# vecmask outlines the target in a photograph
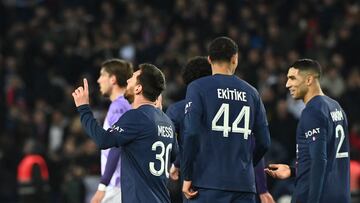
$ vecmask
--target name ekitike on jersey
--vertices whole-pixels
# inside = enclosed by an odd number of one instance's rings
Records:
[[[219,99],[226,99],[231,100],[242,101],[247,102],[246,96],[246,92],[240,91],[239,91],[236,89],[228,89],[230,88],[223,89],[219,89],[221,88],[217,89],[217,95]]]
[[[330,112],[331,117],[333,121],[334,122],[344,120],[344,118],[342,112],[336,109],[335,110],[335,111]]]
[[[173,138],[173,131],[171,127],[167,126],[158,125],[158,136],[161,136],[167,138]]]

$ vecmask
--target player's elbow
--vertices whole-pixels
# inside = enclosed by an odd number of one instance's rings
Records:
[[[111,147],[112,146],[110,146],[106,143],[105,139],[97,138],[99,139],[96,139],[94,140],[96,144],[99,149],[107,149]]]

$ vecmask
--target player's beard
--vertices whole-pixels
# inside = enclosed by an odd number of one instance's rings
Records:
[[[303,100],[305,96],[308,91],[308,88],[305,86],[300,86],[298,90],[298,94],[296,94],[298,95],[294,94],[294,99],[295,99],[299,100],[297,99]]]
[[[124,97],[127,99],[130,104],[132,104],[134,100],[134,95],[133,91],[134,93],[133,89],[135,88],[129,88],[131,89],[126,89],[125,94],[124,92]]]

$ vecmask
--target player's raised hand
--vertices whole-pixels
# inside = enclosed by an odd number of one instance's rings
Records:
[[[191,199],[195,197],[198,193],[198,191],[195,191],[192,187],[192,181],[185,181],[184,179],[183,183],[183,187],[182,190],[184,194],[187,199]]]
[[[290,177],[291,175],[291,171],[289,166],[285,164],[270,164],[269,167],[264,169],[265,172],[272,177],[278,179],[285,179]]]
[[[76,107],[86,104],[89,104],[89,92],[88,83],[86,78],[84,78],[83,81],[84,85],[83,87],[81,86],[74,90],[74,92],[72,94]]]

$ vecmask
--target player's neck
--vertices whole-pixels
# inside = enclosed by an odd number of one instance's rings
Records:
[[[309,89],[307,93],[304,97],[303,101],[306,105],[313,97],[320,95],[324,95],[324,94],[319,84],[315,84],[313,87],[309,87]]]
[[[117,86],[115,86],[114,88],[113,86],[112,92],[109,98],[110,98],[111,102],[112,101],[116,100],[119,96],[124,95],[125,91],[125,88],[121,88]]]
[[[143,105],[153,105],[155,108],[155,102],[153,102],[147,99],[142,95],[135,95],[134,98],[134,102],[132,104],[133,109],[136,109]]]
[[[213,75],[218,74],[229,75],[233,75],[233,72],[229,64],[224,64],[224,63],[222,64],[213,64],[212,67],[212,73]]]

